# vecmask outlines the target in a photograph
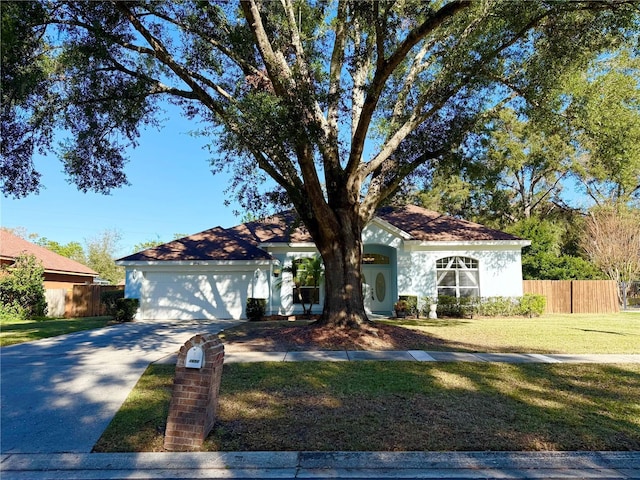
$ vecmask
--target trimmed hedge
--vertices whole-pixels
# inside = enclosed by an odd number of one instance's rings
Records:
[[[113,317],[116,322],[132,322],[139,306],[139,300],[132,298],[124,298],[124,291],[120,290],[115,290],[113,291],[105,291],[101,293],[101,302],[106,306],[107,314]]]
[[[113,315],[115,320],[118,322],[128,322],[133,321],[139,306],[139,300],[134,298],[122,298],[116,300],[115,311]]]
[[[546,306],[546,297],[540,295],[527,293],[522,297],[485,297],[481,298],[467,297],[459,298],[448,296],[439,296],[437,299],[437,313],[439,317],[462,318],[478,316],[490,317],[505,316],[525,316],[530,318],[542,315]],[[426,297],[423,301],[423,307],[421,311],[421,316],[428,317],[429,305],[434,301]]]

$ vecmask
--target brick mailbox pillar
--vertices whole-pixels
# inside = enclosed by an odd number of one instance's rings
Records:
[[[165,433],[164,448],[171,451],[186,451],[199,449],[214,425],[224,358],[224,347],[217,335],[211,334],[194,336],[181,347],[178,355],[173,390]]]

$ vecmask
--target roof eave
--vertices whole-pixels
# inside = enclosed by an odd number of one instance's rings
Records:
[[[119,260],[114,263],[119,266],[129,267],[134,266],[210,266],[245,265],[271,265],[276,261],[272,259],[253,259],[251,260],[182,260],[178,261],[174,260],[139,260],[125,261]]]
[[[504,240],[495,239],[491,240],[433,240],[429,241],[419,240],[414,240],[404,241],[405,245],[417,247],[437,247],[450,246],[454,247],[467,246],[504,246],[523,247],[531,245],[531,241],[522,239]]]
[[[314,242],[264,242],[266,243],[261,243],[257,246],[262,249],[277,248],[317,248]]]
[[[376,216],[371,221],[367,226],[373,223],[377,223],[382,228],[396,235],[406,241],[411,241],[414,237],[410,234],[403,230],[397,227],[391,223],[381,218]]]
[[[99,273],[95,272],[91,273],[85,272],[78,272],[61,270],[49,269],[45,268],[44,271],[46,273],[58,274],[63,275],[70,275],[79,276],[94,277],[94,278],[99,276]]]

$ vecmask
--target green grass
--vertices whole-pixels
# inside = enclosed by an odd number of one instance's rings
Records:
[[[428,336],[437,340],[433,345],[426,345],[424,349],[490,352],[568,353],[640,353],[640,312],[625,312],[617,314],[582,314],[550,315],[537,318],[497,318],[418,320],[390,320],[384,323],[404,326],[424,333]]]
[[[95,329],[104,327],[113,323],[112,317],[102,316],[100,317],[91,317],[68,319],[32,319],[28,320],[6,319],[0,319],[0,346],[6,346],[61,335],[83,330]]]
[[[95,446],[94,451],[126,452],[133,451],[158,451],[162,450],[164,429],[169,410],[175,366],[171,365],[150,365],[128,397]]]
[[[496,364],[391,362],[305,362],[297,363],[225,364],[220,395],[217,423],[202,449],[216,451],[304,450],[389,451],[562,450],[640,450],[640,365]],[[174,370],[174,366],[151,366],[95,447],[95,451],[161,451]]]

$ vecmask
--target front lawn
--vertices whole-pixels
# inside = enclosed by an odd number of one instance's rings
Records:
[[[91,317],[67,319],[32,319],[28,320],[6,319],[0,319],[0,346],[6,346],[71,333],[78,331],[100,328],[104,327],[113,323],[113,318],[106,316],[99,317]]]
[[[492,352],[563,353],[640,353],[640,312],[624,312],[617,314],[563,314],[547,315],[537,318],[510,318],[422,320],[403,320],[388,322],[407,327],[429,335],[444,343],[444,348],[465,351]]]
[[[379,321],[363,332],[319,328],[307,322],[248,322],[227,330],[220,335],[228,351],[258,350],[267,351],[312,350],[409,350],[487,352],[546,353],[640,353],[640,312],[626,313],[617,314],[563,315],[548,315],[538,318],[510,318],[391,320]]]
[[[217,451],[307,450],[384,451],[569,450],[640,450],[640,365],[503,364],[390,362],[304,362],[300,363],[261,363],[224,365],[217,422],[203,449]],[[95,451],[161,451],[173,379],[174,366],[152,365],[147,371],[95,447]]]

